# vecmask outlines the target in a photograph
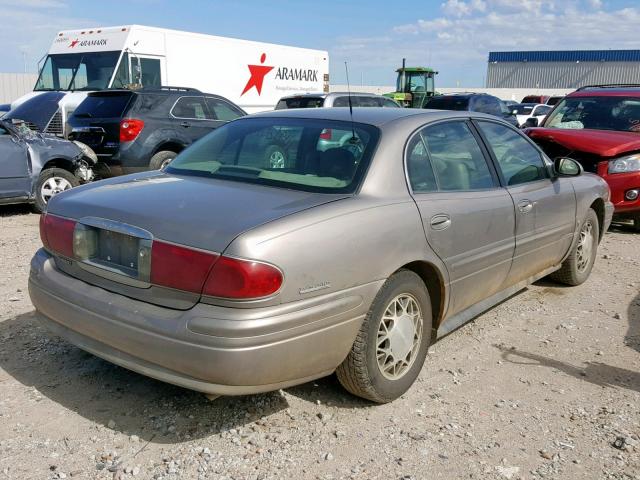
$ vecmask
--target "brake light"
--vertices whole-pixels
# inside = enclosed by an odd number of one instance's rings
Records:
[[[42,214],[40,218],[40,237],[46,249],[73,259],[73,244],[74,230],[76,225],[75,221],[60,217],[48,214]]]
[[[150,279],[152,284],[200,294],[208,274],[219,255],[190,248],[154,240],[151,251],[151,268]]]
[[[319,138],[323,140],[331,140],[332,134],[332,129],[323,129],[320,134]]]
[[[250,299],[266,297],[275,293],[280,289],[283,281],[283,276],[280,270],[273,266],[265,263],[222,256],[214,265],[203,289],[203,294],[218,297],[234,299]]]
[[[120,121],[120,132],[119,136],[120,142],[129,142],[135,140],[140,133],[144,127],[144,121],[139,119],[131,119],[127,118]]]

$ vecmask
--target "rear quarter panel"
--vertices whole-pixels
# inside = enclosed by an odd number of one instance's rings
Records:
[[[285,303],[343,290],[386,279],[399,268],[408,263],[421,260],[435,265],[442,273],[446,270],[440,261],[427,247],[420,217],[415,204],[409,196],[393,199],[382,199],[359,195],[295,214],[256,228],[238,237],[226,250],[224,254],[263,260],[278,266],[284,273],[285,280],[278,301]],[[308,293],[304,291],[315,287],[323,287]]]

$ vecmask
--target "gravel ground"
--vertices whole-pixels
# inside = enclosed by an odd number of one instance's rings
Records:
[[[373,406],[345,393],[333,377],[265,395],[207,400],[203,395],[149,379],[91,356],[48,333],[38,322],[26,291],[29,260],[39,245],[38,218],[23,207],[2,207],[0,215],[0,479],[118,478],[167,479],[373,479],[538,479],[640,479],[640,236],[618,226],[605,235],[591,279],[581,287],[565,288],[542,280],[434,345],[417,383],[407,394],[389,405]]]

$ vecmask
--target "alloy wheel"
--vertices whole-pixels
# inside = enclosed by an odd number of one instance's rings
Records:
[[[591,261],[593,250],[594,239],[593,232],[593,224],[588,220],[581,228],[580,235],[576,251],[577,267],[578,271],[582,272],[587,269]]]
[[[64,178],[55,176],[47,179],[43,184],[40,192],[43,199],[46,204],[52,197],[61,192],[73,188],[70,182]]]

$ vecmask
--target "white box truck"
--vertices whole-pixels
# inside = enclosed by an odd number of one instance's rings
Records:
[[[65,135],[67,118],[90,91],[112,88],[130,88],[172,86],[196,88],[204,92],[222,95],[251,113],[273,109],[279,98],[285,95],[329,90],[328,53],[324,51],[136,25],[112,27],[102,27],[58,32],[40,71],[34,91],[11,103],[12,110],[28,100],[35,107],[22,110],[36,112],[37,119],[23,118],[30,127],[59,135]]]

